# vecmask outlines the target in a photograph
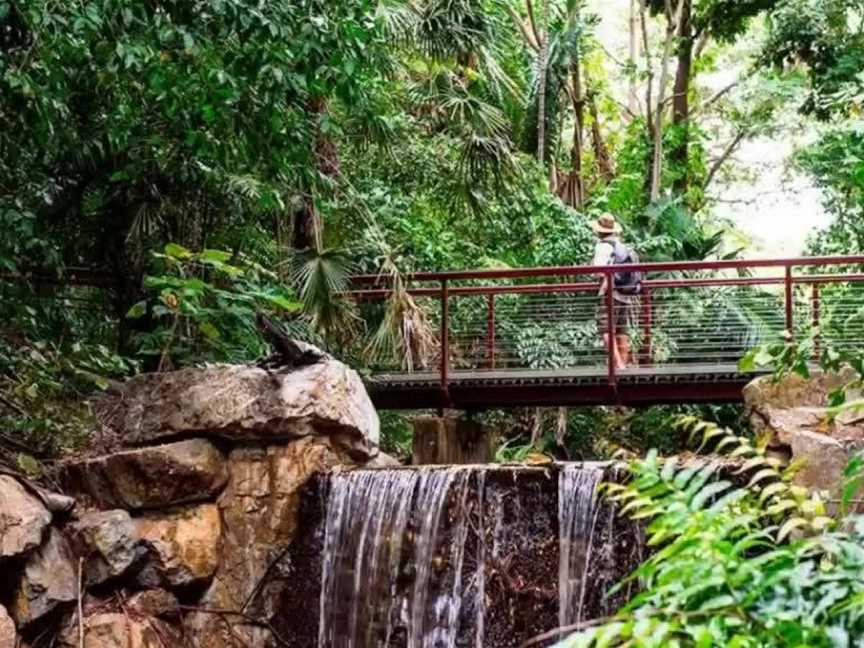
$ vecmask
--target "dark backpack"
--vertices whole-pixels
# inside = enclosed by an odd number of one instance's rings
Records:
[[[637,271],[625,271],[614,273],[614,287],[616,291],[622,294],[634,295],[641,293],[642,283],[643,277],[641,272]],[[615,240],[613,247],[612,261],[613,265],[632,264],[638,264],[640,261],[637,253],[627,246]]]

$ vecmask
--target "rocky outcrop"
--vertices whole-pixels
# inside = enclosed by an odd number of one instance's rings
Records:
[[[139,543],[136,526],[128,512],[123,510],[89,512],[83,515],[69,527],[78,547],[78,552],[85,560],[85,577],[87,585],[99,585],[110,579],[123,575],[140,556]]]
[[[55,528],[51,528],[46,542],[28,557],[20,578],[10,613],[20,629],[52,612],[57,606],[74,601],[77,597],[77,561],[67,540],[62,533]]]
[[[140,584],[147,586],[165,585],[169,587],[182,587],[200,583],[212,577],[219,563],[219,549],[221,534],[221,520],[218,508],[212,503],[143,517],[136,521],[137,535],[150,551],[150,560],[138,576]]]
[[[382,465],[388,459],[378,454],[379,421],[357,373],[327,355],[317,363],[299,368],[272,370],[254,366],[217,366],[136,377],[96,407],[104,426],[100,457],[80,457],[63,463],[54,475],[73,500],[20,480],[0,476],[0,563],[11,571],[0,575],[0,594],[7,582],[11,589],[0,602],[7,602],[19,635],[55,637],[56,645],[79,648],[79,629],[84,629],[84,648],[161,648],[192,645],[209,648],[275,648],[278,644],[270,628],[288,586],[280,561],[296,534],[302,489],[313,474],[338,466],[350,467],[373,459]],[[78,620],[79,566],[81,570],[83,625]],[[177,598],[196,610],[183,609]],[[5,628],[0,614],[0,639]]]
[[[11,476],[0,475],[0,559],[18,556],[39,547],[46,529],[51,521],[51,515],[39,499],[27,491],[22,484]]]
[[[16,629],[13,621],[4,607],[0,604],[0,648],[18,648]]]
[[[189,369],[163,374],[144,374],[130,380],[118,405],[122,411],[118,416],[124,442],[135,445],[146,444],[182,435],[192,435],[246,441],[253,440],[271,442],[305,436],[328,436],[359,456],[372,456],[378,450],[379,420],[358,374],[340,362],[326,358],[321,362],[288,372],[273,371],[251,366],[217,366]]]
[[[864,447],[864,420],[853,410],[834,416],[829,415],[828,407],[831,393],[851,382],[856,375],[850,369],[839,373],[816,373],[808,379],[792,373],[777,381],[768,376],[756,379],[745,388],[744,397],[753,429],[757,434],[767,436],[769,447],[772,451],[804,463],[795,476],[795,483],[814,489],[827,492],[833,497],[838,495],[842,487],[842,473],[851,455]],[[857,399],[861,395],[851,391],[846,398]]]
[[[191,439],[185,441],[121,452],[88,460],[66,463],[62,469],[61,480],[66,489],[102,508],[122,508],[133,510],[168,507],[176,504],[205,501],[211,498],[223,488],[227,480],[227,469],[224,455],[210,442],[204,439]]]
[[[234,610],[245,609],[262,618],[271,619],[276,613],[275,604],[286,584],[277,579],[267,583],[268,571],[285,551],[293,538],[297,528],[301,489],[313,474],[350,460],[327,440],[309,437],[287,445],[237,448],[230,455],[231,474],[228,486],[218,501],[224,523],[224,531],[220,564],[213,582],[201,601],[205,607]],[[189,617],[189,624],[204,645],[216,648],[236,645],[231,633],[236,633],[251,646],[266,645],[267,629],[244,626],[230,631],[223,625],[213,624],[211,616],[200,614]]]

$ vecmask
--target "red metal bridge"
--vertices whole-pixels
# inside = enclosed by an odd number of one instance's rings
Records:
[[[416,273],[399,279],[396,291],[390,277],[372,275],[355,277],[351,296],[356,299],[368,330],[386,320],[397,331],[393,350],[376,354],[368,384],[375,404],[383,409],[452,408],[464,409],[534,405],[643,405],[663,403],[730,402],[741,400],[741,389],[754,375],[738,370],[739,359],[757,345],[786,338],[812,340],[814,361],[821,348],[850,349],[864,343],[864,256],[654,263],[600,267],[587,266]],[[602,278],[631,269],[644,273],[643,291],[627,328],[636,356],[625,370],[615,369],[611,339],[616,334],[612,295],[598,296]],[[425,322],[431,354],[411,350]],[[612,334],[604,343],[605,321],[611,322]],[[409,318],[410,310],[424,314]]]

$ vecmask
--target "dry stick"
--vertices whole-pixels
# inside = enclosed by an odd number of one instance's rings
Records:
[[[84,629],[83,606],[83,570],[84,558],[79,556],[78,573],[78,585],[77,598],[78,622],[79,648],[84,648]]]
[[[556,628],[536,636],[522,643],[519,648],[524,648],[541,643],[549,639],[554,639],[559,637],[563,634],[582,630],[591,627],[604,624],[614,617],[602,617],[586,621]]]
[[[276,631],[272,624],[267,621],[239,611],[233,610],[185,605],[180,605],[179,609],[189,611],[215,615],[223,618],[233,616],[241,617],[251,625],[269,630],[273,637],[281,645],[290,648],[290,644],[280,635]]]
[[[244,602],[240,610],[241,612],[245,613],[249,606],[254,600],[265,584],[272,570],[284,557],[290,548],[290,543],[280,551],[278,555],[273,558]]]

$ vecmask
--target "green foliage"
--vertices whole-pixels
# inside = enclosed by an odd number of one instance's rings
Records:
[[[799,343],[792,340],[787,332],[783,339],[758,346],[747,352],[739,362],[739,370],[743,372],[754,372],[759,370],[772,369],[774,380],[779,380],[789,373],[795,373],[804,378],[810,378],[810,366],[814,356],[814,342],[812,336]]]
[[[413,432],[409,418],[410,414],[391,410],[382,410],[379,414],[381,425],[380,450],[402,461],[410,460],[412,454]]]
[[[800,63],[806,66],[811,78],[811,93],[803,109],[825,119],[836,113],[845,114],[854,109],[856,96],[859,104],[864,85],[864,33],[860,28],[860,22],[864,14],[858,0],[784,0],[771,15],[770,36],[765,48],[765,58],[778,67],[792,63]]]
[[[685,463],[673,458],[663,460],[655,452],[624,466],[629,479],[624,483],[603,485],[604,492],[634,519],[645,520],[648,543],[656,550],[619,588],[636,579],[640,592],[612,617],[561,642],[561,648],[693,646],[727,646],[761,648],[802,646],[829,647],[858,645],[864,638],[864,618],[859,611],[864,592],[864,520],[858,517],[834,519],[828,516],[820,497],[790,483],[793,470],[780,470],[774,461],[744,439],[718,427],[692,418],[681,421],[693,439],[741,461],[736,473],[749,482],[742,488],[719,476],[720,462]]]
[[[138,335],[139,352],[144,355],[158,356],[160,368],[206,361],[250,361],[265,354],[266,346],[257,329],[256,316],[259,312],[282,317],[299,312],[303,307],[288,290],[278,285],[276,275],[257,264],[220,250],[206,250],[194,252],[176,244],[168,244],[162,254],[154,254],[161,273],[146,277],[145,286],[153,292],[152,299],[134,304],[127,316],[134,319],[149,315],[158,323],[154,331]]]
[[[25,305],[15,317],[18,333],[13,335],[9,330],[0,330],[0,463],[9,452],[19,453],[17,463],[31,464],[25,457],[32,455],[42,458],[51,458],[63,450],[76,447],[86,440],[96,425],[86,400],[92,395],[108,388],[112,380],[125,377],[137,369],[135,364],[113,352],[103,344],[86,341],[31,341],[22,335],[25,330],[38,335],[39,327],[36,321],[41,315],[35,308]]]

